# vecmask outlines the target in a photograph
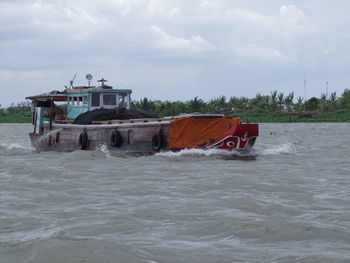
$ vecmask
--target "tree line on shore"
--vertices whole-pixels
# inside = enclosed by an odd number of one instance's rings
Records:
[[[7,115],[18,114],[20,113],[27,114],[31,112],[31,103],[28,101],[24,101],[26,102],[21,102],[16,104],[12,103],[9,107],[3,107],[0,103],[0,116]]]
[[[261,112],[278,113],[294,112],[297,113],[305,112],[320,113],[329,112],[341,109],[350,109],[350,90],[346,89],[340,97],[337,97],[336,92],[329,94],[321,94],[320,98],[313,97],[305,101],[303,97],[295,98],[294,92],[287,94],[275,90],[271,91],[269,95],[261,95],[259,92],[254,98],[236,97],[232,97],[228,98],[224,96],[212,99],[207,102],[197,97],[185,102],[177,101],[172,102],[172,101],[149,100],[148,98],[144,98],[138,101],[133,101],[133,108],[154,112],[160,116],[167,116],[176,115],[182,113],[191,113],[195,112],[206,113],[219,113],[228,115],[231,114],[257,111]]]
[[[313,97],[305,101],[302,97],[295,98],[294,92],[286,94],[275,90],[266,95],[256,94],[255,98],[235,97],[229,97],[223,96],[206,101],[197,97],[185,102],[179,101],[169,101],[151,100],[146,97],[137,101],[132,101],[132,108],[154,112],[156,114],[160,116],[169,116],[184,113],[191,113],[195,112],[204,113],[219,113],[228,115],[231,114],[257,111],[262,112],[278,113],[293,112],[306,112],[319,113],[330,112],[341,109],[350,109],[350,90],[346,89],[339,98],[335,92],[328,94],[322,94],[319,98]],[[9,107],[5,108],[0,105],[0,116],[23,114],[30,117],[31,107],[30,101],[27,101],[16,104],[12,103]]]

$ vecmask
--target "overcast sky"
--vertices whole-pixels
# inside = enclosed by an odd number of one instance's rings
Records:
[[[268,94],[273,90],[286,93],[295,92],[295,97],[304,96],[304,73],[307,77],[307,97],[317,96],[326,91],[326,82],[329,81],[329,92],[336,91],[339,96],[346,88],[350,88],[350,0],[298,0],[294,1],[272,0],[67,0],[0,0],[0,104],[7,106],[12,102],[24,101],[24,97],[52,90],[62,90],[77,72],[75,85],[86,85],[85,75],[90,72],[93,76],[92,83],[104,76],[115,88],[133,89],[133,99],[147,98],[166,100],[188,100],[197,96],[205,100],[220,96],[254,97],[257,93]]]

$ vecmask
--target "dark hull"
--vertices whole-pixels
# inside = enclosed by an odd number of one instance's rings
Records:
[[[133,124],[129,125],[77,125],[53,124],[51,132],[46,129],[42,136],[34,133],[30,133],[30,137],[32,145],[37,151],[57,151],[70,152],[78,150],[94,150],[102,146],[106,146],[109,150],[117,152],[125,152],[132,153],[136,155],[148,155],[153,154],[160,150],[168,150],[168,139],[170,123],[148,124],[137,125]],[[160,133],[161,132],[163,140],[162,144],[159,150],[154,150],[154,145],[152,145],[152,140],[154,136]],[[121,136],[121,144],[117,146],[113,146],[112,135],[117,129]],[[81,140],[79,140],[82,133],[87,133],[87,142],[84,148],[82,147]]]

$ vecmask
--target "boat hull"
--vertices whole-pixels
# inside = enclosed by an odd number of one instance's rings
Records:
[[[253,147],[255,140],[258,135],[258,128],[257,124],[246,124],[228,125],[228,128],[215,134],[214,139],[207,135],[201,138],[201,134],[206,133],[199,128],[198,134],[193,134],[192,129],[186,133],[187,124],[180,127],[180,134],[175,128],[174,122],[169,120],[150,121],[149,122],[111,123],[91,125],[85,125],[50,123],[46,122],[42,134],[30,133],[30,137],[32,145],[38,152],[47,151],[55,151],[70,152],[78,150],[95,150],[102,146],[106,147],[111,151],[129,153],[137,156],[142,155],[151,155],[161,151],[178,151],[187,148],[195,148],[210,149],[214,148],[226,150],[239,150],[248,151]],[[213,123],[213,119],[207,121]],[[195,141],[192,144],[190,140]],[[205,121],[202,122],[207,125]]]

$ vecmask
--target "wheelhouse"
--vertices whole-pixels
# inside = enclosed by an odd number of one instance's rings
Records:
[[[97,82],[102,82],[102,86],[90,86],[90,78],[89,81],[89,86],[83,86],[73,87],[73,81],[71,81],[71,87],[66,89],[65,91],[54,91],[25,98],[32,100],[32,122],[34,126],[34,133],[41,133],[43,128],[43,122],[46,121],[51,121],[50,122],[63,119],[72,121],[81,114],[90,111],[101,108],[113,109],[116,108],[123,108],[130,109],[132,89],[113,89],[112,86],[105,85],[106,80],[103,79]]]
[[[130,109],[131,95],[132,91],[124,89],[109,89],[93,88],[84,89],[74,90],[67,91],[67,119],[74,119],[82,113],[100,108],[104,108],[111,109],[120,107]]]

